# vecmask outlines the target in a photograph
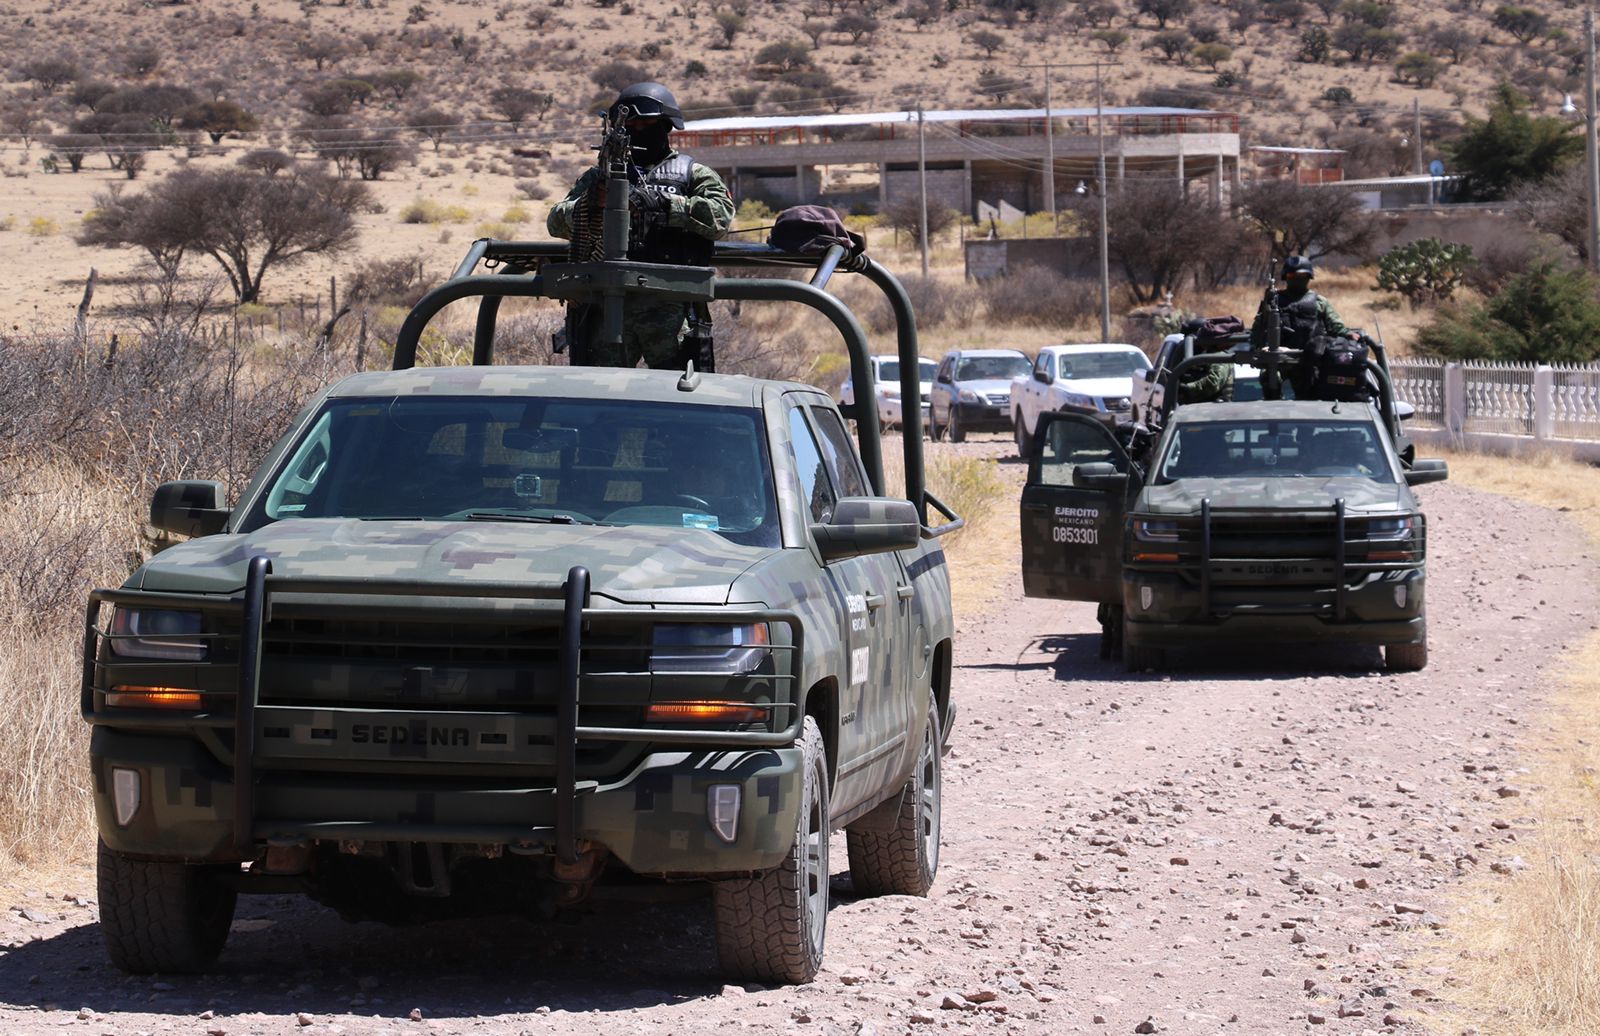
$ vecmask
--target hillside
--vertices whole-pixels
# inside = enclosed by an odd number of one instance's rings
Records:
[[[624,82],[653,77],[674,87],[689,117],[727,114],[1042,104],[1045,62],[1076,65],[1052,71],[1054,105],[1092,105],[1093,61],[1105,61],[1106,104],[1179,104],[1238,112],[1246,143],[1347,146],[1351,176],[1410,171],[1413,101],[1420,103],[1428,158],[1465,112],[1484,108],[1496,76],[1506,75],[1547,112],[1576,84],[1579,12],[1491,6],[1464,0],[1433,8],[1359,0],[896,0],[813,0],[791,5],[745,0],[562,0],[498,7],[479,0],[363,0],[77,4],[64,0],[26,0],[0,8],[6,83],[0,87],[0,232],[11,290],[0,306],[6,325],[62,325],[90,264],[126,279],[138,264],[132,253],[79,248],[71,239],[97,193],[124,183],[128,152],[145,182],[183,164],[228,164],[252,149],[277,148],[305,157],[331,134],[393,149],[374,183],[386,213],[362,218],[362,256],[441,252],[441,268],[478,229],[541,223],[545,205],[587,160],[594,111]],[[297,292],[268,288],[275,302],[314,294],[335,266],[313,263],[296,274]],[[399,210],[422,199],[456,213],[452,223],[400,224]],[[81,172],[71,176],[65,156],[85,151]]]

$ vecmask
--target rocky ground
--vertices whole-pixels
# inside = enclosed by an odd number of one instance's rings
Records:
[[[0,1025],[3,1033],[212,1034],[628,1033],[1149,1033],[1413,1032],[1451,994],[1452,974],[1410,965],[1413,931],[1443,924],[1454,884],[1481,868],[1516,869],[1528,789],[1518,766],[1522,733],[1542,709],[1562,647],[1597,628],[1600,563],[1578,529],[1561,515],[1444,484],[1424,489],[1430,520],[1431,666],[1420,674],[1388,675],[1375,650],[1260,647],[1177,654],[1168,673],[1129,675],[1097,656],[1093,606],[1024,599],[1007,587],[959,632],[956,691],[961,710],[945,775],[944,846],[939,879],[929,899],[854,899],[839,837],[826,967],[813,985],[782,989],[725,986],[716,974],[706,900],[647,906],[619,904],[579,925],[467,922],[400,930],[345,924],[321,909],[277,896],[245,900],[217,974],[203,978],[125,978],[105,963],[89,870],[0,892]],[[1005,464],[1008,481],[1021,484],[1019,465]],[[999,442],[960,448],[1000,452]]]

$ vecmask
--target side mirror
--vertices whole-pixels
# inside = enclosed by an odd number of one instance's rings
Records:
[[[1073,473],[1073,485],[1078,488],[1102,490],[1122,488],[1127,483],[1127,472],[1117,471],[1114,465],[1108,462],[1095,462],[1075,466]]]
[[[1033,379],[1045,384],[1049,384],[1051,379],[1042,369],[1035,367],[1032,372]]]
[[[838,500],[829,523],[811,525],[811,531],[825,562],[915,548],[921,539],[921,523],[915,507],[908,500],[886,497],[846,497]]]
[[[1413,462],[1411,467],[1404,474],[1407,485],[1412,486],[1428,483],[1444,481],[1448,479],[1448,466],[1446,461],[1439,459],[1421,459]]]
[[[231,512],[224,506],[225,496],[222,484],[215,481],[184,480],[165,482],[158,486],[153,495],[150,510],[150,524],[161,530],[187,536],[205,536],[221,531]]]
[[[1416,412],[1415,407],[1408,402],[1397,400],[1394,405],[1395,416],[1398,420],[1403,421],[1413,418]]]

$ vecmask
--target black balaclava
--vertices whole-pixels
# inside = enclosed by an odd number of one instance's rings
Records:
[[[640,164],[647,167],[656,165],[665,158],[670,149],[668,138],[672,128],[671,121],[663,116],[639,120],[643,125],[636,128],[630,127],[630,138],[632,147]]]

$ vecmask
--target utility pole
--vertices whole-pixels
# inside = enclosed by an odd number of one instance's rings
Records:
[[[1098,155],[1097,174],[1099,193],[1099,258],[1101,289],[1101,341],[1110,341],[1110,310],[1109,287],[1107,194],[1104,134],[1104,117],[1101,66],[1097,63],[1095,67],[1096,82],[1097,144]]]
[[[1414,148],[1414,173],[1419,175],[1425,172],[1422,139],[1422,127],[1420,111],[1420,98],[1413,97],[1413,129],[1412,136]]]
[[[916,111],[918,130],[918,164],[920,191],[920,215],[921,271],[922,277],[926,279],[929,274],[928,209],[924,123],[924,114],[922,105],[919,100]]]
[[[1587,262],[1591,271],[1600,270],[1600,158],[1597,154],[1596,128],[1595,41],[1594,15],[1592,9],[1586,9],[1584,19],[1585,41],[1585,98],[1584,109],[1586,124],[1585,146],[1588,212],[1587,241]]]

